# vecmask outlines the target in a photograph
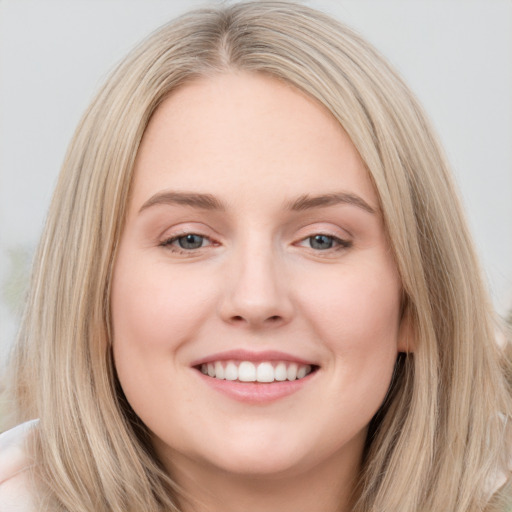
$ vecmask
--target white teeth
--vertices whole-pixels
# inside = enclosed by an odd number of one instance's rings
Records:
[[[225,379],[230,381],[237,380],[238,378],[238,369],[234,362],[230,361],[229,363],[228,361],[225,371]]]
[[[286,364],[284,363],[278,363],[278,364],[275,368],[274,373],[274,377],[276,381],[285,381],[287,378],[287,373]]]
[[[293,363],[289,365],[287,371],[287,379],[290,381],[292,381],[296,379],[297,375],[297,371],[298,365],[294,363]]]
[[[210,377],[232,381],[270,383],[276,381],[281,382],[287,380],[292,381],[304,378],[312,371],[311,365],[300,365],[296,363],[291,363],[281,362],[275,363],[267,362],[255,363],[248,361],[217,361],[201,365],[200,370],[202,373]]]
[[[252,362],[244,361],[239,364],[238,370],[238,380],[245,382],[252,382],[256,381],[256,367]]]
[[[257,368],[257,373],[256,380],[259,382],[272,382],[275,380],[274,375],[274,369],[271,363],[265,362],[259,364]]]
[[[301,379],[301,378],[305,377],[308,371],[308,367],[306,366],[302,366],[298,369],[297,374],[297,379]],[[311,370],[310,366],[309,369],[310,370]]]
[[[215,377],[218,379],[223,379],[225,378],[225,374],[224,369],[221,362],[216,362],[215,365]]]

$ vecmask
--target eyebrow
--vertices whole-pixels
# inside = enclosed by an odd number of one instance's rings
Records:
[[[216,211],[225,211],[225,205],[214,196],[210,194],[187,192],[164,191],[156,194],[149,198],[140,208],[139,213],[155,205],[183,205],[205,210]],[[303,211],[311,209],[331,206],[339,204],[349,204],[360,208],[372,214],[376,214],[376,210],[359,196],[355,194],[344,192],[325,194],[312,196],[307,194],[302,195],[296,199],[286,203],[286,208],[292,211]]]
[[[189,192],[184,192],[164,191],[154,195],[145,202],[140,209],[139,213],[148,208],[155,205],[165,204],[170,205],[183,205],[206,210],[225,210],[224,205],[214,196],[210,194],[195,193]]]
[[[306,194],[301,196],[287,205],[288,208],[293,211],[302,211],[315,208],[327,207],[339,204],[349,204],[360,208],[372,214],[376,214],[376,209],[372,207],[364,200],[359,196],[355,194],[343,192],[327,194],[313,196]]]

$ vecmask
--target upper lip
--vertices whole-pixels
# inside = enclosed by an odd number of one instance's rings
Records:
[[[232,360],[258,362],[273,361],[285,361],[305,365],[316,365],[312,361],[283,352],[271,350],[259,351],[250,351],[243,349],[236,349],[232,350],[211,354],[196,360],[191,363],[191,366],[198,366],[202,364],[218,361],[223,361]]]

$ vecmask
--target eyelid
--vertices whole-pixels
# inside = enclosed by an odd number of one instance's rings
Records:
[[[337,224],[330,222],[312,222],[304,225],[296,231],[295,240],[292,245],[304,249],[309,253],[321,257],[331,257],[339,255],[349,249],[353,246],[353,237],[350,232]],[[316,236],[325,236],[331,238],[334,242],[332,247],[321,249],[310,246],[310,240]]]
[[[193,222],[175,226],[166,229],[162,235],[156,240],[156,245],[169,250],[170,252],[186,254],[190,256],[211,247],[216,247],[223,244],[219,241],[219,237],[211,234],[211,229],[207,226]],[[315,253],[328,253],[350,248],[353,244],[352,238],[348,232],[338,226],[331,227],[325,225],[328,223],[317,223],[301,227],[298,231],[292,244],[297,247],[304,247]],[[180,239],[188,235],[195,235],[201,237],[204,241],[205,245],[195,248],[184,248],[175,243]],[[308,241],[317,236],[324,236],[333,240],[333,247],[323,248],[307,247]]]
[[[183,222],[172,226],[168,226],[155,241],[157,246],[173,254],[191,257],[196,256],[213,247],[221,245],[215,233],[209,226],[199,222]],[[206,241],[206,245],[196,248],[182,248],[175,242],[181,238],[185,237],[188,235],[195,235],[200,237]]]
[[[155,242],[159,243],[170,240],[172,238],[177,238],[191,234],[193,234],[213,240],[216,238],[216,234],[214,230],[202,222],[192,221],[186,221],[182,222],[179,222],[173,225],[166,225],[157,236]]]
[[[173,233],[167,236],[160,237],[160,243],[168,243],[172,242],[189,235],[195,235],[207,240],[213,244],[218,243],[213,236],[205,234],[202,230],[192,230],[188,229]]]
[[[190,235],[194,235],[200,237],[204,240],[208,240],[210,243],[206,246],[212,245],[214,244],[213,240],[208,236],[202,234],[198,232],[193,232],[187,231],[189,232],[179,233],[171,236],[167,238],[166,238],[160,242],[160,245],[168,246],[180,239]]]
[[[351,232],[347,229],[338,225],[338,224],[331,222],[323,222],[311,222],[300,227],[296,230],[296,234],[295,236],[297,240],[301,240],[318,235],[323,235],[332,237],[344,241],[348,241],[354,238]]]
[[[298,241],[296,245],[302,246],[302,242],[303,243],[317,236],[324,236],[332,239],[336,244],[336,246],[329,248],[321,250],[322,249],[314,249],[313,247],[309,247],[316,252],[326,252],[336,250],[342,248],[347,248],[353,246],[352,241],[344,239],[334,235],[323,232],[317,232],[319,233],[314,233],[303,238]]]

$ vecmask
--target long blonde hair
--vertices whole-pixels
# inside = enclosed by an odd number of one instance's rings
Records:
[[[403,314],[411,326],[411,353],[399,358],[388,398],[370,426],[354,510],[360,512],[470,512],[498,510],[509,490],[494,491],[501,474],[505,475],[512,441],[508,421],[512,408],[504,346],[496,343],[496,325],[467,228],[443,153],[421,109],[401,79],[366,41],[338,22],[310,8],[285,1],[256,1],[190,12],[155,32],[119,65],[86,112],[68,149],[35,262],[30,295],[12,361],[14,394],[19,421],[33,417],[41,418],[36,452],[38,477],[49,509],[78,512],[180,511],[179,491],[152,451],[147,430],[127,404],[117,381],[110,348],[110,283],[130,190],[134,160],[149,118],[165,97],[194,78],[235,70],[267,74],[297,87],[325,106],[345,129],[366,164],[377,191],[403,287]]]

